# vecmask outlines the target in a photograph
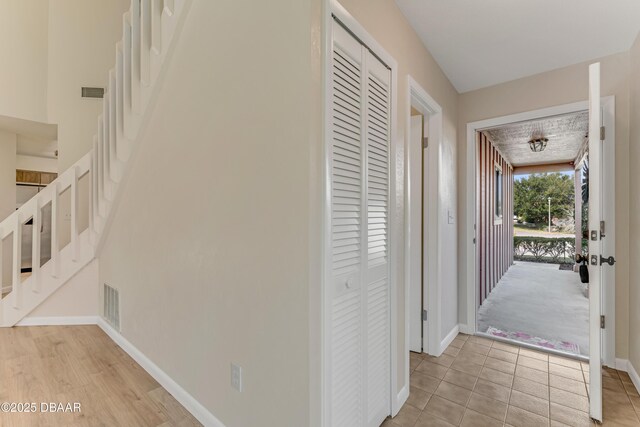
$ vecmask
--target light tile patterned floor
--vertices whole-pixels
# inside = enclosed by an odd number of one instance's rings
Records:
[[[460,334],[439,358],[411,353],[411,390],[409,399],[395,418],[386,420],[382,427],[471,426],[475,427],[494,426],[594,426],[588,415],[588,395],[589,365],[577,361],[530,350],[479,337]],[[604,400],[604,426],[640,426],[640,396],[626,373],[606,368],[603,374]]]

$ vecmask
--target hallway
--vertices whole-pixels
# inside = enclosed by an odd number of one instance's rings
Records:
[[[478,331],[531,344],[537,344],[562,351],[588,356],[589,345],[588,330],[589,312],[588,299],[585,295],[585,285],[580,283],[579,275],[571,271],[560,270],[557,264],[530,263],[516,261],[510,268],[478,310]]]

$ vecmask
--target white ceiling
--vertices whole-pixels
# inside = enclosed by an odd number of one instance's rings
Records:
[[[640,31],[640,0],[395,0],[399,7],[457,90],[461,93],[621,52],[628,50]]]
[[[512,166],[516,167],[545,164],[568,163],[574,161],[587,141],[589,115],[588,111],[584,111],[565,115],[550,117],[532,121],[510,124],[495,128],[489,129],[483,131],[488,138]],[[528,143],[534,133],[539,134],[549,139],[546,149],[541,152],[532,152]]]

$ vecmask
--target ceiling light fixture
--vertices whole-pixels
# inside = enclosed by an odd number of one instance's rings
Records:
[[[548,138],[537,138],[529,141],[528,142],[529,145],[532,152],[540,152],[544,151],[546,147],[548,142]]]
[[[528,142],[530,148],[532,152],[541,152],[545,150],[549,140],[544,135],[544,131],[541,123],[537,123],[532,126],[532,134],[531,138]]]

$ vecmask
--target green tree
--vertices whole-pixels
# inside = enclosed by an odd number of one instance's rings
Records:
[[[548,222],[548,198],[551,197],[551,216],[557,218],[565,218],[573,215],[574,203],[574,181],[571,176],[558,173],[544,173],[540,174],[533,174],[514,183],[514,213],[528,223],[542,224]]]

